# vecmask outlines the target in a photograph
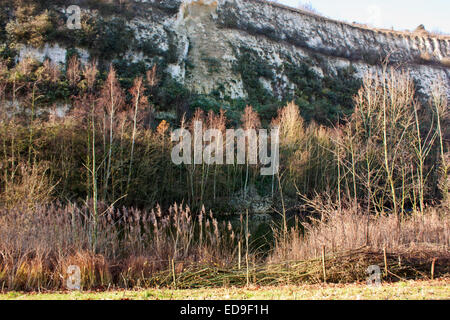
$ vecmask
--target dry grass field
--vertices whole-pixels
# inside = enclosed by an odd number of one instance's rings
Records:
[[[443,278],[431,281],[409,281],[383,284],[379,287],[371,287],[361,283],[342,285],[338,284],[318,285],[288,286],[261,287],[253,286],[246,288],[225,288],[180,290],[162,289],[109,291],[103,292],[95,292],[91,291],[81,292],[63,292],[33,293],[11,292],[0,294],[0,300],[445,300],[450,299],[450,278]]]

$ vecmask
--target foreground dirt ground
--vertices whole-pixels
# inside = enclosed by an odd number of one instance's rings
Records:
[[[385,283],[378,287],[369,287],[365,283],[355,284],[339,284],[267,287],[231,288],[203,289],[178,290],[166,289],[150,289],[95,292],[62,292],[40,293],[9,292],[0,294],[0,300],[118,300],[217,300],[325,300],[412,300],[435,299],[450,299],[450,277],[431,281],[411,281],[391,283]]]

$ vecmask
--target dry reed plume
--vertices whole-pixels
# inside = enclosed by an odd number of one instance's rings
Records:
[[[82,272],[82,288],[87,289],[111,285],[129,287],[144,285],[158,272],[170,269],[173,262],[175,272],[180,273],[192,264],[227,267],[235,260],[234,244],[235,235],[230,226],[223,226],[211,215],[203,211],[197,216],[193,215],[188,207],[176,204],[164,212],[159,207],[150,211],[143,211],[136,209],[114,209],[99,205],[100,214],[97,222],[96,253],[92,249],[94,222],[90,212],[91,208],[72,205],[65,206],[55,205],[26,208],[3,209],[0,214],[0,281],[3,289],[14,290],[34,290],[64,288],[67,268],[70,264],[79,266]]]

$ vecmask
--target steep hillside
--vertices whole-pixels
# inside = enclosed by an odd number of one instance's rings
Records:
[[[369,70],[380,72],[384,61],[389,61],[390,65],[407,70],[416,81],[418,91],[426,97],[432,82],[440,78],[449,83],[450,73],[450,36],[434,36],[427,33],[409,33],[384,30],[374,30],[333,20],[270,2],[255,0],[201,0],[197,1],[165,0],[127,0],[115,5],[99,1],[69,1],[82,7],[82,30],[68,30],[65,25],[67,1],[42,1],[35,14],[49,8],[52,30],[46,31],[43,41],[37,44],[24,36],[11,35],[11,28],[6,27],[7,39],[14,40],[19,60],[31,54],[42,61],[46,56],[59,63],[65,63],[67,53],[77,52],[84,61],[94,56],[105,66],[112,60],[125,78],[157,62],[166,88],[175,87],[176,95],[201,94],[203,101],[190,101],[188,105],[159,96],[162,104],[175,104],[178,109],[185,110],[202,103],[214,107],[222,103],[233,106],[251,103],[273,114],[279,100],[295,99],[302,108],[310,113],[306,117],[321,121],[351,112],[351,97],[359,86],[358,80]],[[13,22],[16,14],[12,9],[7,16]],[[165,92],[170,96],[174,92]]]

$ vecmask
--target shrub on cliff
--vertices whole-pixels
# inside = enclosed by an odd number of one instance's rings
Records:
[[[32,5],[28,5],[26,6],[19,6],[15,12],[15,20],[10,21],[6,26],[5,29],[10,39],[15,42],[22,42],[35,47],[41,47],[44,43],[48,34],[53,28],[50,16],[48,10],[38,14],[37,11],[36,6]]]

